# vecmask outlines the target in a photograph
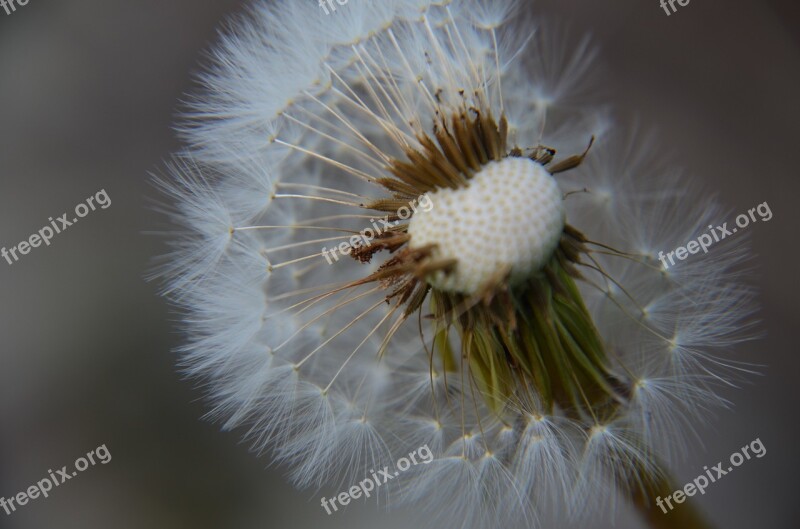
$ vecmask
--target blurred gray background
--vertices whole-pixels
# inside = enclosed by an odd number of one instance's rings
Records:
[[[315,493],[295,491],[268,459],[252,456],[238,436],[199,419],[205,410],[199,391],[177,374],[171,349],[180,341],[169,309],[142,277],[152,257],[162,251],[160,239],[143,234],[158,225],[146,199],[156,195],[147,178],[179,144],[171,128],[181,97],[192,87],[191,76],[224,17],[244,7],[236,0],[33,0],[9,17],[0,9],[0,246],[10,247],[103,188],[113,200],[110,209],[94,212],[45,247],[36,249],[12,267],[0,260],[0,496],[10,497],[93,448],[106,443],[114,459],[107,465],[94,467],[54,491],[49,499],[37,499],[8,517],[0,510],[0,528],[195,528],[409,527],[403,512],[385,513],[374,503],[359,503],[334,516],[326,516]],[[701,429],[705,445],[696,447],[676,474],[683,483],[759,436],[768,456],[748,463],[710,488],[699,503],[720,528],[792,529],[800,526],[798,416],[800,401],[800,353],[798,345],[798,253],[800,117],[800,19],[796,0],[695,0],[668,18],[655,0],[539,0],[531,8],[568,24],[575,36],[590,32],[601,48],[604,87],[616,109],[659,131],[664,152],[719,194],[723,203],[737,213],[768,200],[775,218],[749,228],[757,260],[765,338],[731,353],[735,358],[764,364],[763,376],[728,394],[737,407]],[[623,511],[616,526],[623,529],[643,526]]]

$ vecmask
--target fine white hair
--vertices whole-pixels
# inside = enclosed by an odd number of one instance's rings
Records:
[[[745,337],[753,297],[736,272],[747,253],[743,246],[724,243],[666,271],[658,264],[658,251],[676,248],[724,218],[724,211],[697,193],[677,167],[660,163],[648,138],[619,132],[608,111],[592,101],[594,46],[529,16],[518,2],[499,0],[350,0],[328,15],[315,1],[259,1],[231,23],[219,39],[180,129],[188,145],[158,181],[173,205],[170,213],[180,230],[160,268],[166,291],[182,312],[187,341],[179,351],[184,372],[202,381],[211,405],[210,416],[230,428],[244,426],[255,448],[290,466],[293,481],[304,488],[330,482],[350,485],[426,443],[436,456],[432,464],[415,466],[381,491],[393,502],[412,501],[448,527],[525,527],[559,513],[590,517],[605,509],[625,461],[647,461],[652,453],[668,462],[681,455],[694,418],[725,404],[714,389],[737,375],[737,366],[714,355],[713,348],[730,346]],[[358,206],[377,196],[376,178],[386,175],[386,161],[419,146],[419,132],[430,133],[438,109],[476,105],[479,97],[495,114],[507,116],[509,141],[525,150],[544,143],[569,154],[582,151],[592,136],[597,138],[584,167],[558,178],[564,194],[587,188],[566,200],[568,221],[590,238],[639,257],[597,254],[597,265],[610,275],[589,274],[581,292],[617,370],[637,388],[624,415],[606,423],[556,412],[550,415],[522,414],[514,425],[503,424],[480,400],[473,399],[468,374],[448,373],[429,358],[415,317],[395,333],[381,356],[384,336],[397,317],[382,291],[370,283],[346,291],[338,288],[375,270],[381,263],[362,264],[345,255],[328,265],[320,249],[336,247],[377,220]],[[432,340],[423,308],[421,318],[424,341]]]

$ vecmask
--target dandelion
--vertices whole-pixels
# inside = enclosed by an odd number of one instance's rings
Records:
[[[209,414],[229,428],[245,426],[256,450],[269,450],[300,487],[356,483],[417,446],[429,446],[436,456],[432,464],[415,467],[381,488],[384,502],[411,503],[446,527],[528,527],[549,519],[587,519],[630,499],[655,527],[706,527],[689,505],[667,519],[653,514],[654,497],[670,493],[667,465],[683,454],[697,418],[725,403],[717,386],[733,383],[742,367],[714,356],[714,348],[744,340],[752,303],[735,270],[747,254],[739,247],[720,245],[707,255],[665,270],[656,253],[694,236],[722,214],[682,179],[678,169],[652,160],[653,143],[638,137],[635,147],[591,101],[593,49],[586,40],[572,46],[508,1],[456,0],[350,1],[328,16],[313,2],[256,3],[221,39],[183,129],[188,144],[159,183],[177,203],[172,214],[182,229],[163,265],[167,292],[184,312],[188,342],[181,349],[184,371],[203,381],[213,410]],[[327,260],[323,249],[341,244],[347,257]],[[360,234],[368,227],[374,236],[367,243]]]

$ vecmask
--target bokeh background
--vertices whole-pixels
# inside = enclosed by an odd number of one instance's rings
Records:
[[[245,3],[234,0],[33,0],[9,17],[0,9],[0,246],[13,246],[59,215],[104,188],[112,200],[111,208],[96,212],[12,266],[0,260],[0,496],[10,497],[103,443],[114,457],[108,465],[93,467],[53,492],[49,499],[37,499],[8,517],[0,510],[0,529],[249,528],[358,527],[407,528],[409,524],[403,511],[387,513],[374,503],[358,503],[332,517],[324,514],[316,493],[294,490],[267,458],[256,458],[239,440],[239,432],[224,433],[200,418],[206,409],[196,388],[177,373],[172,348],[181,341],[168,306],[142,277],[153,257],[163,250],[160,239],[146,233],[160,225],[148,202],[156,195],[147,178],[179,144],[172,128],[181,98],[192,86],[192,75],[225,16],[241,11]],[[538,0],[529,7],[567,28],[575,39],[589,32],[600,49],[602,95],[617,109],[621,128],[637,120],[641,128],[658,130],[663,155],[692,174],[736,214],[767,200],[775,218],[749,228],[758,270],[751,280],[760,287],[765,338],[729,353],[734,358],[764,365],[751,385],[728,392],[736,408],[699,428],[703,439],[676,472],[683,483],[758,437],[767,448],[767,457],[749,462],[710,488],[698,503],[721,528],[793,529],[800,526],[798,421],[800,362],[798,342],[799,257],[800,19],[797,0],[695,0],[668,18],[655,0]],[[615,526],[623,529],[643,526],[622,507]]]

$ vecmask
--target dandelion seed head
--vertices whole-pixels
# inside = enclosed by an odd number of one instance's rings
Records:
[[[637,472],[658,473],[655,456],[668,463],[684,454],[690,422],[725,404],[715,388],[735,377],[738,366],[714,355],[742,340],[754,304],[737,271],[747,255],[746,246],[723,246],[665,271],[654,257],[656,250],[675,248],[724,216],[670,165],[659,164],[647,135],[620,132],[622,125],[592,102],[595,49],[587,39],[573,40],[556,25],[522,15],[521,3],[501,0],[351,0],[326,16],[315,2],[258,2],[222,36],[181,129],[188,145],[159,182],[171,203],[170,214],[180,230],[160,268],[166,292],[181,311],[187,339],[179,351],[182,369],[202,382],[211,404],[209,416],[228,428],[241,428],[254,447],[290,469],[291,481],[302,488],[334,483],[346,488],[420,446],[430,446],[435,460],[412,468],[380,493],[391,503],[414,502],[416,510],[448,527],[534,527],[549,516],[598,516],[639,478]],[[432,206],[400,214],[422,196]]]

